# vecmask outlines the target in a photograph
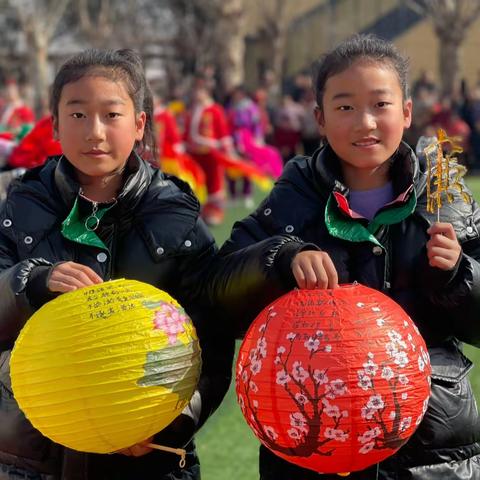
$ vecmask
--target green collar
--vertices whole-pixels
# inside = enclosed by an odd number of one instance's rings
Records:
[[[332,236],[345,240],[353,242],[359,242],[368,241],[384,248],[374,235],[382,225],[389,225],[399,223],[410,215],[415,211],[417,201],[414,189],[410,195],[407,201],[390,208],[383,209],[365,226],[358,220],[349,217],[341,212],[333,195],[333,193],[329,196],[325,210],[325,221],[327,229]]]
[[[88,216],[83,219],[80,213],[78,195],[72,209],[66,219],[62,223],[61,233],[64,237],[74,242],[103,249],[108,251],[107,247],[94,231],[86,229],[86,223]],[[102,207],[100,207],[95,214],[95,217],[100,221],[107,211],[111,209],[114,205],[114,204]]]

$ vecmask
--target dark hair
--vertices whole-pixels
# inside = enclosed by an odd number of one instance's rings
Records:
[[[50,107],[53,117],[58,119],[58,108],[62,90],[65,85],[79,80],[83,77],[89,75],[98,75],[114,81],[121,80],[133,102],[136,114],[143,111],[147,114],[143,139],[139,142],[141,147],[139,153],[149,149],[155,159],[157,152],[153,120],[153,99],[151,91],[146,79],[141,58],[135,51],[130,49],[110,50],[88,49],[72,57],[62,65],[56,76],[51,89]]]
[[[358,34],[351,37],[339,44],[332,50],[321,57],[319,61],[314,64],[313,69],[313,83],[317,104],[320,109],[322,108],[322,103],[326,82],[332,76],[340,73],[347,69],[357,60],[365,60],[385,64],[394,70],[398,77],[404,100],[410,97],[408,83],[408,59],[400,54],[393,44],[374,35],[370,34],[366,35],[362,34]]]

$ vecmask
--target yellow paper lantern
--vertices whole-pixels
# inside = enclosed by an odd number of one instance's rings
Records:
[[[11,358],[12,387],[18,404],[36,429],[54,441],[73,449],[86,452],[107,453],[131,446],[160,431],[179,415],[192,396],[198,382],[201,368],[201,354],[198,339],[192,322],[175,300],[166,293],[150,285],[135,281],[122,279],[108,282],[61,295],[38,310],[28,321],[17,339]]]

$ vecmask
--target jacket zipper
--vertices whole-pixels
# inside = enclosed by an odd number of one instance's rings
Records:
[[[107,280],[111,280],[114,274],[115,274],[114,269],[113,262],[115,257],[116,245],[116,224],[114,221],[113,225],[112,238],[110,249],[110,254],[107,272]]]
[[[384,252],[383,259],[383,268],[382,291],[388,292],[391,288],[390,277],[391,274],[390,269],[391,260],[390,262],[391,248],[389,230],[389,226],[385,225],[381,225],[380,229],[375,235],[376,239],[382,244]]]
[[[385,251],[384,260],[384,268],[383,291],[389,292],[391,288],[391,267],[390,269],[391,261],[391,245],[389,231],[389,227],[385,225],[386,233]]]

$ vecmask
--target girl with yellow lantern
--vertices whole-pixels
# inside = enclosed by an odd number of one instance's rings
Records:
[[[75,56],[60,68],[53,85],[51,103],[55,134],[62,144],[63,156],[52,158],[44,166],[30,171],[12,186],[0,217],[0,478],[65,479],[130,479],[149,478],[153,471],[157,479],[200,479],[199,467],[192,436],[221,402],[230,382],[233,339],[214,322],[215,312],[203,296],[204,279],[217,247],[199,215],[199,203],[186,184],[153,168],[141,157],[141,153],[155,154],[152,120],[152,100],[139,57],[130,50],[105,51],[89,50]],[[121,341],[105,347],[106,356],[118,355],[118,371],[133,372],[118,349],[131,351],[133,343],[128,340],[130,318],[132,335],[136,334],[133,310],[139,311],[158,334],[151,351],[141,356],[145,365],[156,355],[159,364],[165,360],[157,348],[160,342],[176,349],[187,360],[200,357],[194,330],[176,302],[152,286],[160,288],[174,297],[192,319],[200,340],[202,369],[191,400],[179,396],[176,407],[188,405],[165,429],[109,455],[86,453],[62,446],[43,436],[22,413],[12,392],[9,367],[11,350],[22,328],[33,313],[48,302],[27,324],[25,329],[48,325],[42,338],[34,336],[30,345],[23,330],[14,349],[26,351],[39,347],[52,348],[52,353],[29,357],[30,369],[36,369],[46,356],[52,363],[63,360],[70,352],[58,341],[58,332],[81,340],[87,320],[98,327],[79,350],[87,353],[93,344],[114,336],[122,324]],[[53,370],[49,372],[53,385],[57,374],[65,380],[56,382],[66,396],[70,395],[70,382],[87,391],[83,375]],[[152,443],[186,448],[185,467],[179,467],[177,455],[152,449]],[[137,389],[147,388],[158,377],[146,367],[135,385]],[[26,357],[17,352],[11,357],[16,369]],[[22,376],[17,374],[13,383],[22,392]],[[53,393],[44,395],[45,408],[53,401]],[[102,359],[85,354],[84,364]],[[173,372],[170,381],[173,390],[179,385]],[[112,325],[104,323],[117,316],[119,321]],[[34,385],[21,395],[31,394],[38,385]],[[129,281],[102,282],[126,277]],[[84,447],[91,452],[104,450]]]

